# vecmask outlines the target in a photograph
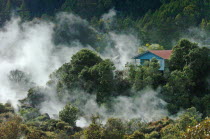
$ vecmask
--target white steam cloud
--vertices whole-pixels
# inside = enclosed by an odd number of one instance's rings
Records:
[[[70,102],[77,107],[78,107],[82,114],[77,122],[77,126],[82,127],[88,126],[91,122],[91,116],[94,115],[99,114],[102,121],[104,123],[106,122],[108,118],[112,117],[119,118],[126,120],[128,120],[136,118],[141,118],[143,122],[148,122],[160,119],[164,117],[168,116],[168,112],[166,109],[166,104],[163,100],[158,97],[158,93],[156,91],[147,88],[144,91],[133,93],[135,95],[129,96],[131,97],[121,96],[112,99],[112,103],[111,107],[107,107],[106,105],[99,105],[96,101],[96,97],[95,95],[91,95],[81,90],[77,90],[70,92],[67,93],[61,103],[57,98],[55,93],[54,95],[52,91],[49,91],[53,94],[48,94],[50,99],[48,99],[44,102],[41,105],[41,113],[47,113],[53,118],[57,118],[58,116],[59,111],[64,107],[67,102]]]
[[[63,63],[68,62],[73,54],[82,48],[78,43],[74,43],[76,44],[70,48],[65,46],[56,46],[61,49],[56,49],[52,39],[53,39],[53,33],[54,24],[52,23],[36,20],[29,22],[21,23],[21,18],[12,18],[11,21],[7,22],[5,26],[0,30],[0,62],[1,66],[0,71],[0,102],[5,103],[9,101],[16,107],[18,103],[18,100],[23,99],[27,94],[27,90],[19,92],[18,90],[14,89],[8,78],[10,71],[17,69],[29,73],[32,77],[33,81],[38,85],[44,85],[48,80],[48,75],[63,64]]]
[[[132,61],[132,57],[137,54],[138,50],[138,48],[140,45],[140,41],[132,34],[119,34],[112,32],[110,32],[109,35],[110,39],[114,42],[114,47],[109,46],[108,48],[107,46],[103,54],[106,57],[111,58],[115,65],[117,69],[123,69],[127,63]]]
[[[99,114],[104,122],[109,118],[111,117],[120,118],[126,120],[128,120],[136,118],[141,118],[142,120],[143,121],[148,122],[160,119],[161,118],[168,116],[168,112],[165,108],[166,104],[166,102],[165,102],[159,98],[157,96],[158,93],[150,89],[147,89],[141,92],[135,93],[135,95],[131,97],[120,96],[111,100],[113,101],[113,105],[110,113],[110,109],[105,106],[99,106],[94,99],[89,99],[81,108],[81,109],[89,119],[93,114]],[[81,126],[85,124],[79,120],[78,123],[77,121],[78,126]],[[85,117],[81,117],[82,121],[84,121]],[[91,121],[86,121],[87,124]],[[81,125],[78,124],[83,124]]]

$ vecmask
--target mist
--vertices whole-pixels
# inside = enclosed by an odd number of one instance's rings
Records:
[[[147,88],[142,91],[138,92],[133,92],[131,96],[128,97],[124,96],[119,96],[111,99],[111,105],[99,105],[96,100],[96,95],[92,94],[89,94],[83,90],[75,90],[70,92],[66,91],[64,96],[62,100],[59,100],[56,94],[53,90],[49,90],[50,93],[46,94],[48,99],[41,104],[40,111],[42,113],[48,113],[52,119],[53,118],[57,119],[59,111],[61,111],[65,105],[69,102],[78,108],[79,108],[80,112],[81,113],[77,122],[77,126],[84,127],[88,126],[91,122],[91,117],[94,115],[99,115],[102,123],[106,123],[109,118],[120,118],[126,120],[136,119],[136,118],[140,119],[144,122],[149,122],[153,121],[158,120],[167,116],[170,116],[166,108],[167,103],[158,97],[158,91],[155,91],[149,88]]]
[[[0,62],[1,66],[0,71],[0,103],[5,103],[10,102],[15,109],[18,110],[19,101],[27,96],[28,87],[21,87],[26,89],[14,88],[14,84],[12,84],[8,77],[10,72],[17,69],[31,76],[31,81],[37,86],[42,86],[48,89],[44,94],[48,97],[44,102],[40,104],[40,112],[49,114],[51,118],[58,118],[58,114],[63,108],[67,102],[70,102],[78,107],[82,113],[79,120],[77,121],[77,125],[81,127],[87,126],[91,122],[90,117],[95,114],[99,114],[104,121],[111,117],[115,117],[124,119],[141,118],[142,120],[147,122],[155,120],[168,116],[168,112],[165,108],[166,104],[163,100],[158,97],[158,92],[147,88],[141,92],[133,92],[134,95],[130,97],[120,96],[112,100],[113,105],[111,109],[106,106],[102,105],[99,106],[96,101],[96,96],[88,94],[83,90],[78,89],[72,92],[69,92],[63,100],[58,99],[56,92],[53,88],[47,88],[46,83],[49,79],[49,75],[63,64],[71,60],[71,56],[81,49],[86,48],[93,50],[95,50],[88,41],[83,40],[88,34],[83,34],[86,29],[85,33],[91,30],[94,33],[100,33],[89,25],[88,21],[72,14],[62,13],[57,15],[56,23],[39,19],[35,19],[29,22],[22,21],[19,17],[12,17],[0,30]],[[137,54],[137,48],[141,45],[141,41],[137,39],[134,34],[129,33],[125,34],[125,33],[122,34],[114,32],[109,32],[106,37],[107,45],[102,53],[98,54],[103,58],[108,58],[112,60],[118,70],[124,69],[127,62],[130,62],[132,56]],[[62,42],[61,36],[56,36],[57,32],[62,32],[64,30],[68,33],[67,36],[70,36],[70,42]],[[105,20],[112,18],[116,15],[115,11],[113,9],[101,17]],[[83,104],[76,104],[75,100],[79,99]],[[79,30],[80,27],[85,30]]]
[[[18,69],[22,71],[31,75],[33,81],[36,85],[41,86],[45,85],[49,78],[48,79],[49,74],[59,67],[64,63],[70,60],[71,56],[76,52],[80,50],[82,47],[76,44],[70,48],[65,46],[56,46],[60,48],[57,50],[52,40],[54,31],[54,24],[49,22],[42,21],[35,19],[30,22],[22,22],[19,17],[14,17],[9,21],[8,21],[0,31],[0,62],[1,66],[0,71],[0,102],[2,103],[11,102],[14,107],[17,107],[18,100],[23,99],[27,94],[27,90],[21,90],[21,93],[13,87],[8,78],[10,71]]]

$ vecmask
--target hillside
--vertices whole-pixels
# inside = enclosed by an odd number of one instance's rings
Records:
[[[113,31],[120,31],[120,32],[132,29],[134,29],[138,36],[144,43],[157,43],[166,47],[167,48],[171,48],[173,44],[172,42],[177,41],[183,37],[188,37],[198,42],[202,42],[206,41],[209,35],[210,29],[210,0],[199,0],[197,1],[191,0],[132,0],[133,1],[124,0],[118,1],[120,0],[73,0],[34,0],[33,1],[27,0],[2,0],[0,7],[1,23],[10,17],[10,12],[14,11],[24,19],[28,20],[35,17],[53,19],[56,13],[63,11],[64,12],[71,12],[80,16],[81,17],[86,19],[92,23],[96,28],[100,28],[101,23],[101,16],[105,13],[107,13],[110,9],[114,8],[117,14],[117,18],[116,23],[111,29]],[[205,31],[206,35],[201,35],[200,31]]]
[[[0,133],[0,139],[208,139],[210,135],[210,19],[210,0],[0,0]]]

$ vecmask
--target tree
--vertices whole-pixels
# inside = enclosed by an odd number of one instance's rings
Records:
[[[113,85],[114,83],[114,75],[113,71],[115,68],[113,63],[109,60],[105,60],[96,65],[91,68],[90,69],[89,71],[91,75],[91,78],[88,80],[93,79],[94,87],[96,88],[97,94],[97,98],[98,102],[102,102],[106,100],[106,98],[111,97],[114,89]]]
[[[20,12],[20,16],[21,16],[23,20],[29,20],[30,18],[30,12],[25,2],[25,0],[23,0],[22,3],[21,7],[20,5],[20,10],[23,10]]]
[[[45,101],[46,95],[45,97],[45,92],[46,90],[44,88],[40,87],[32,87],[34,88],[30,88],[27,95],[27,98],[25,99],[27,102],[28,103],[34,107],[36,107],[40,105],[41,103]]]
[[[190,52],[192,50],[199,47],[198,46],[196,43],[192,43],[189,41],[185,39],[183,39],[179,41],[178,45],[177,45],[174,47],[173,48],[172,54],[170,60],[170,69],[171,71],[176,70],[182,70],[187,63],[188,55]]]
[[[0,114],[6,112],[6,107],[2,104],[0,102]]]
[[[191,103],[190,97],[191,97],[190,85],[192,82],[189,77],[188,77],[186,72],[176,70],[172,72],[171,73],[167,83],[163,88],[163,92],[164,98],[166,102],[169,102],[168,106],[168,110],[172,113],[174,113],[178,112],[180,107],[185,108],[189,108]]]
[[[196,108],[193,107],[188,109],[187,108],[186,112],[181,115],[178,120],[179,128],[184,131],[187,127],[191,127],[195,125],[201,121],[202,114],[197,111]]]
[[[125,139],[145,139],[145,138],[144,134],[138,131],[135,131],[132,135],[128,136],[125,136]]]
[[[183,139],[196,138],[201,138],[206,139],[204,138],[209,138],[210,124],[210,118],[208,118],[206,119],[200,123],[192,127],[189,127],[187,131],[183,134]]]
[[[82,70],[79,75],[80,80],[84,81],[83,83],[83,87],[84,89],[89,91],[90,92],[98,92],[96,93],[97,97],[97,101],[99,102],[102,102],[106,100],[108,97],[112,96],[112,92],[114,91],[113,83],[114,85],[114,75],[113,70],[115,69],[114,65],[111,61],[107,59],[108,60],[104,60],[97,64],[91,67],[92,68],[87,68],[87,67]]]
[[[116,91],[116,86],[112,86],[115,82],[114,72],[115,68],[114,63],[109,60],[108,59],[104,60],[94,52],[90,50],[86,49],[83,49],[71,57],[73,58],[72,59],[70,63],[66,63],[50,76],[52,80],[47,83],[50,85],[55,85],[57,88],[58,93],[62,93],[65,89],[72,90],[79,88],[83,89],[84,90],[89,93],[96,93],[97,98],[97,102],[105,102],[108,98],[112,96],[114,91]]]
[[[160,66],[157,59],[152,59],[151,62],[149,62],[143,66],[133,67],[132,65],[131,68],[129,70],[129,80],[133,83],[133,87],[137,90],[139,91],[148,86],[153,88],[155,89],[160,85],[163,83],[163,77],[160,71],[159,70]]]
[[[48,85],[55,85],[59,94],[63,89],[67,89],[69,90],[77,88],[81,88],[87,90],[87,92],[89,92],[87,87],[84,79],[86,79],[85,77],[86,75],[84,74],[89,73],[89,67],[90,68],[97,64],[101,62],[102,60],[96,53],[90,50],[86,49],[82,49],[74,55],[72,56],[72,60],[68,63],[64,64],[56,71],[50,75],[51,80],[48,83]],[[89,81],[92,78],[88,78]],[[91,85],[90,89],[92,87]],[[90,76],[89,74],[87,75]]]
[[[145,46],[141,46],[138,50],[139,53],[143,53],[148,50],[164,50],[164,47],[158,44],[146,44]]]
[[[5,6],[5,11],[8,12],[12,9],[12,5],[11,0],[7,0],[6,7]]]
[[[15,116],[12,118],[8,119],[8,120],[1,123],[0,124],[0,135],[1,139],[16,139],[21,137],[21,125],[22,119],[20,117],[16,116]]]
[[[84,135],[85,139],[102,139],[103,138],[102,133],[103,129],[100,125],[92,123],[93,124],[89,124],[91,125],[84,131]]]
[[[34,86],[34,82],[33,84],[30,74],[28,74],[24,72],[17,69],[15,70],[10,71],[9,75],[8,76],[8,77],[10,81],[14,87],[18,87],[19,89],[23,89],[25,90],[30,88]]]
[[[102,60],[96,53],[90,50],[86,49],[83,49],[79,51],[79,52],[72,56],[72,58],[71,62],[72,68],[71,72],[77,75],[78,73],[82,71],[83,68],[87,67],[89,68],[101,62]]]
[[[167,84],[163,87],[163,93],[165,97],[166,95],[166,101],[170,103],[169,104],[168,107],[171,112],[177,112],[180,107],[184,108],[188,108],[192,106],[195,106],[198,110],[203,111],[207,108],[202,104],[198,105],[199,101],[198,102],[199,97],[201,100],[207,93],[208,95],[208,82],[205,78],[209,76],[210,61],[209,63],[209,51],[206,47],[201,48],[195,43],[193,43],[185,39],[183,40],[182,40],[173,48],[173,52],[170,61],[170,68],[171,72],[169,76]],[[206,105],[206,100],[205,103]]]
[[[168,138],[172,139],[175,139],[180,138],[181,131],[178,125],[179,124],[170,124],[161,129],[160,134],[161,132],[161,138],[166,139],[170,139]]]
[[[67,12],[76,12],[77,2],[77,0],[66,0],[63,4],[61,8],[63,10]]]
[[[69,104],[66,105],[59,113],[59,118],[65,122],[70,124],[71,126],[75,126],[76,124],[76,120],[78,119],[79,109],[69,103]]]
[[[108,118],[107,124],[106,122],[104,129],[105,127],[105,129],[103,134],[105,138],[109,138],[116,139],[123,138],[123,136],[125,133],[125,126],[122,120],[120,119],[114,118],[110,118],[109,120]]]

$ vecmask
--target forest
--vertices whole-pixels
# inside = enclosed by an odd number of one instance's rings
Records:
[[[83,18],[88,20],[92,26],[101,31],[105,33],[111,30],[113,31],[122,32],[131,31],[135,30],[138,38],[142,40],[143,44],[150,43],[157,43],[164,46],[168,49],[171,49],[174,44],[172,41],[176,42],[182,38],[188,36],[192,37],[197,42],[201,42],[204,44],[209,43],[208,39],[210,28],[210,7],[209,9],[210,1],[208,0],[131,0],[133,1],[125,0],[32,0],[34,1],[26,0],[1,0],[0,5],[1,23],[10,18],[10,11],[14,12],[26,20],[30,20],[36,17],[50,20],[54,20],[55,14],[59,12],[71,12]],[[104,14],[113,8],[116,10],[117,16],[112,27],[107,28],[104,26],[104,22],[111,22],[100,18]],[[198,28],[207,31],[206,35],[200,35],[201,33],[196,30]]]
[[[0,139],[206,139],[210,138],[210,27],[210,0],[106,0],[0,0],[0,124]],[[150,50],[172,50],[172,54],[167,62],[167,70],[160,71],[160,64],[157,59],[153,58],[144,65],[136,65],[132,58],[137,54],[146,52]]]

